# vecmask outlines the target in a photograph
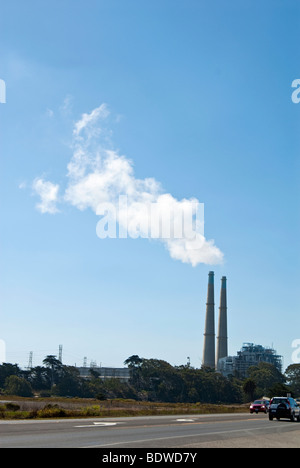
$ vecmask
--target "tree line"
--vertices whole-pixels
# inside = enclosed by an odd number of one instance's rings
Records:
[[[247,379],[241,379],[233,375],[225,377],[211,369],[207,368],[196,369],[190,365],[173,366],[164,360],[141,358],[137,355],[130,356],[124,363],[130,369],[130,379],[127,383],[114,378],[102,380],[97,369],[90,368],[89,377],[85,378],[81,377],[78,368],[72,366],[64,365],[53,355],[47,355],[43,361],[43,366],[37,366],[23,371],[17,364],[3,363],[0,367],[0,393],[28,397],[35,395],[44,397],[53,396],[96,398],[100,400],[118,398],[129,398],[137,400],[174,403],[178,402],[187,403],[217,403],[230,404],[247,402],[257,398],[277,396],[282,396],[290,393],[295,397],[300,397],[300,364],[290,365],[282,375],[274,366],[268,363],[260,363],[249,368]]]

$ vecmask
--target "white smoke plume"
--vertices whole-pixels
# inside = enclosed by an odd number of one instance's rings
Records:
[[[106,105],[102,104],[90,113],[83,114],[80,120],[75,123],[73,131],[73,155],[67,167],[67,184],[61,201],[73,205],[80,210],[91,209],[98,216],[103,215],[103,207],[107,205],[117,206],[121,197],[126,195],[126,208],[119,207],[117,214],[117,221],[120,229],[125,228],[131,232],[131,237],[138,235],[146,238],[150,224],[149,211],[143,207],[155,204],[159,209],[160,215],[164,218],[173,213],[173,222],[175,226],[179,219],[177,213],[184,214],[188,212],[193,201],[196,206],[199,200],[178,200],[170,194],[163,191],[161,184],[153,178],[137,179],[134,174],[132,161],[121,155],[110,146],[110,131],[105,127],[107,119],[110,113]],[[207,241],[202,232],[198,231],[193,237],[163,236],[156,236],[160,242],[163,242],[171,257],[194,266],[200,263],[211,264],[218,264],[223,262],[223,254],[214,244],[213,240]],[[56,213],[57,209],[59,186],[41,179],[35,179],[33,187],[37,194],[41,196],[41,202],[37,207],[43,212]]]

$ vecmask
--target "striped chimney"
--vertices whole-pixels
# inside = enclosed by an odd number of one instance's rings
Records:
[[[221,280],[221,289],[220,298],[219,317],[218,330],[217,343],[216,364],[216,368],[218,367],[218,363],[219,359],[223,358],[228,356],[228,347],[227,324],[227,280],[224,275]]]
[[[214,272],[210,271],[208,281],[207,299],[206,308],[206,317],[205,326],[204,341],[203,358],[202,367],[208,367],[215,368],[215,314],[214,291]]]

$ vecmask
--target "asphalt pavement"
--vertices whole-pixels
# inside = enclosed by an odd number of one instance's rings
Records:
[[[195,415],[160,416],[120,418],[104,419],[105,418],[7,421],[0,421],[0,448],[92,448],[96,449],[143,448],[183,448],[187,449],[204,448],[300,448],[300,423],[293,423],[286,420],[276,421],[269,421],[267,416],[263,414],[254,415],[246,414]]]

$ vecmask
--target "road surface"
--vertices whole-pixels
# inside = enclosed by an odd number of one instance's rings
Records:
[[[161,416],[100,419],[102,418],[8,421],[0,421],[0,448],[96,448],[100,449],[115,448],[184,448],[188,449],[197,448],[223,447],[284,448],[292,447],[300,448],[300,423],[292,423],[286,420],[276,421],[269,421],[267,415],[233,414],[214,415]]]

